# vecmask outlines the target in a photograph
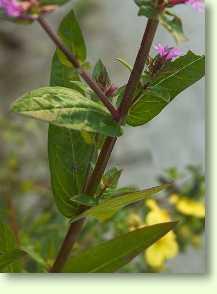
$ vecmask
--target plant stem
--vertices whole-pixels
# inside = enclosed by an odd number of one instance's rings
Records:
[[[119,114],[108,98],[103,92],[97,84],[88,73],[82,68],[80,63],[77,59],[75,55],[67,48],[56,33],[50,26],[46,20],[41,16],[37,18],[38,22],[45,31],[49,36],[56,46],[58,48],[61,50],[71,63],[78,71],[80,75],[94,92],[95,92],[98,97],[110,112],[114,120],[118,120],[119,116]]]
[[[147,23],[146,29],[144,34],[143,37],[140,48],[138,52],[134,66],[127,84],[125,92],[123,97],[122,102],[119,108],[120,118],[120,120],[123,120],[127,114],[130,107],[133,101],[135,92],[138,84],[146,63],[153,41],[158,25],[158,20],[153,19],[149,19]]]
[[[144,69],[145,64],[150,51],[151,47],[157,28],[158,24],[158,20],[149,19],[146,28],[139,51],[137,55],[135,63],[129,79],[126,87],[122,102],[119,108],[120,117],[119,118],[120,125],[127,113],[134,99],[134,95],[142,73]],[[105,142],[103,146],[100,154],[97,161],[95,168],[89,181],[87,187],[89,193],[91,194],[95,192],[96,187],[97,187],[109,161],[112,151],[117,140],[117,138],[108,137]]]
[[[133,101],[135,92],[145,65],[148,56],[150,51],[151,47],[158,25],[158,21],[153,19],[149,19],[145,31],[140,48],[137,55],[135,63],[126,87],[122,102],[119,108],[119,113],[118,122],[121,124],[127,113]],[[118,138],[107,137],[100,153],[96,164],[93,172],[88,181],[85,191],[86,194],[93,195],[103,175],[109,160],[115,144]],[[50,271],[53,273],[61,271],[70,254],[72,248],[76,239],[79,234],[81,229],[84,222],[84,219],[71,224],[69,229],[63,242],[56,260],[53,266]]]
[[[63,267],[69,256],[73,246],[82,228],[84,223],[84,219],[81,219],[71,224],[68,230],[55,261],[52,267],[49,271],[51,273],[56,273],[61,272],[61,270]]]

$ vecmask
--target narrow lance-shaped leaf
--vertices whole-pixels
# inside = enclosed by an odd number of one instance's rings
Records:
[[[127,119],[127,123],[132,126],[137,126],[142,125],[150,121],[162,111],[174,98],[184,90],[192,85],[203,77],[205,73],[205,57],[203,56],[196,55],[190,51],[186,55],[182,56],[174,61],[168,63],[168,64],[152,83],[147,90],[144,91],[139,98],[130,109]]]
[[[119,126],[112,118],[110,114],[103,106],[82,96],[78,91],[62,87],[44,87],[25,94],[25,95],[16,101],[13,105],[12,110],[18,113],[38,119],[49,122],[53,124],[75,130],[99,133],[110,136],[121,136],[121,130]]]
[[[68,261],[64,267],[63,272],[68,273],[111,273],[115,272],[122,267],[127,264],[135,257],[146,249],[161,238],[172,229],[175,227],[176,223],[174,222],[169,222],[151,226],[147,226],[143,228],[134,231],[118,237],[114,239],[103,243],[91,248],[81,252],[79,252]]]
[[[77,220],[84,217],[92,217],[96,218],[101,221],[105,221],[112,217],[117,211],[126,206],[142,200],[146,198],[146,197],[150,197],[159,192],[165,189],[169,185],[163,185],[145,190],[141,191],[135,191],[131,193],[125,194],[122,195],[122,196],[109,199],[102,200],[100,204],[87,210],[72,220],[73,221]]]
[[[133,69],[133,68],[128,62],[121,58],[116,58],[117,61],[122,65],[129,71],[131,72]]]

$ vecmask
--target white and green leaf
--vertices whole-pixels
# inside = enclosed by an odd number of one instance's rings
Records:
[[[78,91],[62,87],[44,87],[25,94],[13,104],[12,109],[15,112],[51,123],[60,126],[71,129],[96,133],[100,133],[109,136],[120,136],[122,132],[119,126],[112,118],[109,112],[105,108],[105,107],[97,103],[86,98],[82,95]]]

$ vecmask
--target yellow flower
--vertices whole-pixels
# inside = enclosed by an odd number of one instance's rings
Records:
[[[172,194],[170,198],[170,203],[174,205],[176,205],[175,206],[177,210],[178,211],[185,215],[192,216],[199,218],[204,218],[205,216],[205,205],[203,202],[195,201],[183,196],[179,196],[175,194]]]
[[[178,253],[178,245],[176,241],[176,236],[174,232],[171,231],[168,233],[162,238],[155,243],[145,251],[145,257],[146,261],[151,267],[157,269],[155,270],[159,270],[163,268],[166,261],[168,259],[174,258]],[[146,217],[146,221],[147,225],[153,225],[159,223],[166,222],[170,221],[170,216],[166,209],[161,209],[154,200],[147,200],[146,203],[150,210]]]
[[[153,268],[157,269],[161,269],[163,268],[166,261],[168,259],[174,258],[178,253],[178,245],[176,241],[176,237],[174,233],[175,232],[169,232],[168,234],[155,243],[145,251],[145,258],[147,263]]]

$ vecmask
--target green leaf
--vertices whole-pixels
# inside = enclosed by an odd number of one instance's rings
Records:
[[[116,58],[117,61],[121,63],[119,64],[121,64],[131,72],[133,69],[133,67],[126,61],[121,58]]]
[[[187,39],[184,34],[182,22],[180,18],[174,14],[173,14],[167,10],[162,14],[160,15],[159,19],[161,24],[174,38],[177,43],[180,43],[187,40]]]
[[[205,73],[205,57],[203,56],[196,55],[190,51],[186,55],[182,56],[174,61],[167,64],[164,69],[157,77],[152,83],[148,89],[144,91],[140,98],[130,109],[127,120],[127,123],[132,126],[137,126],[145,124],[150,121],[162,111],[174,98],[184,90],[192,85],[203,77]]]
[[[64,18],[61,23],[58,31],[59,35],[63,41],[65,46],[71,51],[73,52],[73,53],[79,61],[83,63],[86,59],[87,55],[87,52],[85,43],[80,27],[73,10],[71,10]],[[59,57],[61,62],[65,65],[71,67],[73,67],[71,63],[70,63],[65,55],[59,50],[57,50],[57,53]]]
[[[48,152],[52,187],[55,200],[58,208],[64,216],[69,217],[69,218],[77,215],[80,211],[80,207],[79,203],[73,202],[73,197],[81,193],[87,176],[90,170],[92,161],[94,159],[95,151],[95,144],[88,144],[83,137],[81,132],[76,132],[65,129],[61,129],[50,124],[48,138]]]
[[[13,111],[21,114],[45,121],[49,122],[53,124],[71,129],[97,133],[109,136],[120,136],[122,132],[120,127],[113,119],[104,106],[101,105],[82,96],[78,91],[62,87],[45,87],[33,91],[26,94],[15,102],[12,108]]]
[[[4,272],[16,272],[20,271],[20,265],[18,261],[19,257],[21,257],[21,255],[16,245],[16,241],[15,237],[10,228],[7,224],[0,223],[0,270],[4,270]]]
[[[161,238],[176,226],[176,222],[169,222],[150,226],[148,226],[120,236],[112,240],[108,241],[86,250],[79,253],[79,252],[68,261],[65,266],[63,272],[68,273],[111,273],[115,272],[122,267],[127,264],[135,257]]]
[[[125,186],[127,187],[123,187],[114,189],[109,189],[104,192],[101,197],[101,198],[105,199],[112,198],[120,196],[125,196],[123,195],[131,193],[133,192],[137,192],[138,190],[139,189],[135,186]]]
[[[69,67],[66,66],[62,64],[58,56],[57,52],[55,52],[52,61],[51,78],[50,78],[52,82],[51,82],[50,86],[59,86],[68,88],[72,88],[71,86],[74,81],[80,81],[80,79],[77,70],[73,68]]]
[[[135,203],[144,199],[147,197],[150,197],[168,187],[168,185],[160,185],[162,186],[155,187],[141,191],[137,191],[127,194],[122,195],[122,196],[109,199],[102,200],[100,204],[87,210],[72,220],[73,221],[77,220],[84,217],[92,217],[96,218],[100,221],[105,221],[111,218],[117,211],[126,206]]]
[[[0,252],[0,271],[9,272],[11,272],[11,271],[7,269],[9,269],[14,266],[15,263],[17,263],[17,261],[25,256],[27,254],[23,251],[18,249],[14,249],[14,250],[7,251],[3,253]],[[12,272],[17,272],[18,271],[12,270]]]
[[[92,196],[91,196],[84,194],[79,194],[81,195],[77,195],[71,199],[72,201],[77,203],[81,205],[88,206],[95,206],[99,203],[99,199],[95,198]]]
[[[81,82],[79,75],[77,70],[71,67],[68,67],[61,63],[61,62],[56,51],[55,53],[52,60],[52,65],[50,81],[50,86],[57,86],[69,88],[77,91],[84,96],[90,98],[91,96],[91,90],[87,87],[85,83]]]

